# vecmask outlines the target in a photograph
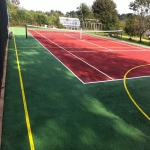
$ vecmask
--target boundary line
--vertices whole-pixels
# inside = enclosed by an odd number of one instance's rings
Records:
[[[68,51],[71,52],[94,52],[92,53],[97,52],[103,52],[112,53],[116,52],[114,53],[121,52],[125,53],[130,52],[136,52],[134,53],[138,52],[142,52],[140,53],[145,52],[150,52],[150,50],[114,50],[110,51],[106,50],[96,50],[97,48],[93,48],[96,49],[92,51]],[[85,46],[85,48],[86,48],[86,47]]]
[[[97,81],[93,82],[95,81],[91,82],[87,82],[83,84],[90,84],[103,83],[112,82],[123,81],[123,79],[115,79],[113,80],[107,80],[101,81]],[[126,79],[130,80],[144,78],[149,78],[150,76],[138,76],[140,77],[136,77],[126,78]]]
[[[27,106],[25,95],[25,92],[23,82],[20,66],[18,54],[18,50],[17,49],[15,35],[14,36],[14,31],[12,28],[13,32],[14,44],[16,55],[16,59],[17,63],[18,71],[20,82],[22,97],[24,108],[26,122],[28,134],[29,139],[30,147],[31,150],[35,150],[34,145],[32,134],[30,122],[29,115],[28,111]]]
[[[149,120],[150,120],[150,118],[140,107],[133,98],[130,93],[127,87],[126,82],[126,77],[130,71],[131,71],[138,68],[145,66],[150,66],[150,64],[146,64],[148,65],[140,65],[132,68],[125,73],[123,83],[124,83],[124,87],[127,93],[131,100],[140,112]]]

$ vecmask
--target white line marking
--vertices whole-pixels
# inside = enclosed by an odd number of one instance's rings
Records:
[[[133,44],[135,43],[130,43],[130,44],[123,41],[119,42],[121,41],[118,41],[111,39],[103,37],[97,36],[99,35],[94,35],[88,34],[83,32],[83,34],[93,37],[104,40],[111,42],[118,43],[124,45],[126,45],[130,47],[134,47],[139,49],[144,50],[149,47],[144,47],[144,48],[138,45]]]
[[[111,49],[107,48],[104,47],[93,43],[89,42],[85,40],[81,40],[82,41],[89,44],[96,46],[100,48],[103,48],[109,51],[113,51]],[[67,34],[63,34],[67,36],[68,36],[77,40],[80,40],[80,39],[74,37]]]
[[[71,52],[82,52],[80,53],[84,52],[88,52],[86,53],[91,52],[89,53],[94,52],[92,53],[99,52],[111,52],[107,50],[94,50],[92,51],[68,51]]]
[[[93,84],[100,83],[104,83],[107,82],[105,83],[110,82],[120,81],[124,79],[115,79],[113,80],[108,80],[102,81],[88,82],[85,83],[84,81],[84,84]],[[136,79],[145,78],[149,78],[150,76],[141,76],[137,77],[125,78],[131,80]]]
[[[33,35],[29,33],[40,45],[45,49],[56,59],[65,67],[79,80],[83,85],[85,83],[73,72],[62,62],[54,55],[43,45],[33,36],[32,36]]]
[[[91,65],[85,61],[73,54],[62,47],[54,42],[47,38],[43,35],[39,33],[36,31],[35,32],[43,37],[52,43],[56,45],[60,48],[67,52],[76,58],[80,60],[91,67],[96,70],[102,74],[106,76],[112,80],[114,80],[114,79],[105,73]]]
[[[114,50],[112,51],[110,52],[150,52],[149,50]],[[106,50],[95,50],[91,51],[69,51],[72,52],[94,52],[92,53],[99,52],[105,52],[109,53],[110,51]]]
[[[146,52],[144,51],[149,52],[150,52],[150,50],[142,49],[144,50],[113,50],[113,52],[118,52],[116,51],[121,52]]]
[[[104,83],[111,82],[115,82],[123,80],[124,79],[117,79],[109,80],[101,81],[89,82],[85,82],[80,79],[76,74],[73,73],[75,72],[73,72],[62,62],[54,55],[43,45],[33,36],[32,36],[33,35],[29,33],[38,43],[43,47],[53,56],[65,67],[71,72],[75,75],[75,76],[81,83],[87,85],[85,84],[89,84]],[[150,77],[150,76],[138,76],[140,77],[137,77],[125,78],[131,80],[133,79],[137,79]]]

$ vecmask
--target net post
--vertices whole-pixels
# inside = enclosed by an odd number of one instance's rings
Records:
[[[25,24],[25,26],[26,38],[27,40],[27,24]]]
[[[82,27],[80,30],[80,41],[82,38]]]
[[[122,30],[121,32],[121,41],[122,39]]]

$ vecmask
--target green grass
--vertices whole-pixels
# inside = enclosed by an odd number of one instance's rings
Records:
[[[150,121],[145,118],[134,105],[129,98],[123,86],[123,81],[108,82],[84,85],[68,70],[59,62],[35,40],[31,37],[25,40],[25,33],[23,28],[14,28],[18,52],[26,98],[35,148],[37,150],[128,150],[150,150]],[[10,39],[9,46],[8,61],[6,87],[3,124],[2,146],[2,150],[26,150],[30,149],[26,125],[20,86],[14,48],[13,39]],[[127,80],[127,86],[137,102],[150,114],[149,107],[149,86],[150,78],[141,78],[143,79]]]
[[[122,40],[132,43],[137,44],[143,46],[150,47],[150,40],[145,38],[142,39],[142,42],[139,42],[139,37],[132,37],[131,40],[129,36],[122,36]]]
[[[129,38],[131,37],[129,36],[124,33],[123,33],[122,37],[122,41],[128,42],[134,44],[136,44],[142,46],[150,47],[150,39],[146,38],[147,37],[142,38],[142,41],[140,42],[139,43],[140,39],[139,37],[133,37]],[[100,36],[103,36],[107,38],[110,38],[107,33],[97,33],[99,32],[95,33],[97,32],[93,33],[95,32],[91,33],[90,32],[88,33]],[[114,37],[114,35],[112,35],[111,39],[121,40],[118,38]]]

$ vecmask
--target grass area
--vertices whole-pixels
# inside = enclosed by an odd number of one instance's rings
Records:
[[[33,38],[31,36],[27,39],[25,39],[25,30],[22,28],[14,28],[15,35],[23,82],[26,96],[26,100],[30,119],[34,144],[36,150],[118,150],[150,150],[150,121],[145,118],[134,105],[131,101],[126,92],[123,85],[123,81],[108,82],[84,85],[68,70],[59,62]],[[20,86],[13,39],[11,39],[9,43],[8,59],[6,83],[6,88],[4,110],[2,144],[2,150],[26,150],[30,149],[24,112]],[[131,80],[127,80],[127,84],[128,88],[136,100],[148,114],[150,114],[149,105],[149,99],[150,95],[149,88],[150,78],[140,78],[142,79]]]
[[[142,42],[139,42],[139,37],[132,37],[131,40],[129,36],[124,36],[123,34],[122,38],[123,40],[128,42],[140,45],[150,47],[150,40],[148,39],[142,39]]]
[[[143,46],[150,47],[150,39],[146,38],[142,38],[142,42],[138,42],[140,41],[139,37],[135,37],[129,38],[131,37],[123,33],[122,38],[122,40],[130,43],[137,44]],[[97,35],[100,36],[105,36],[103,37],[109,38],[110,37],[107,32],[106,34],[105,32],[103,33],[94,32],[96,33],[93,32],[93,33],[88,32],[91,34]],[[116,37],[116,34],[112,34],[111,38],[116,39],[120,39],[120,35]]]

